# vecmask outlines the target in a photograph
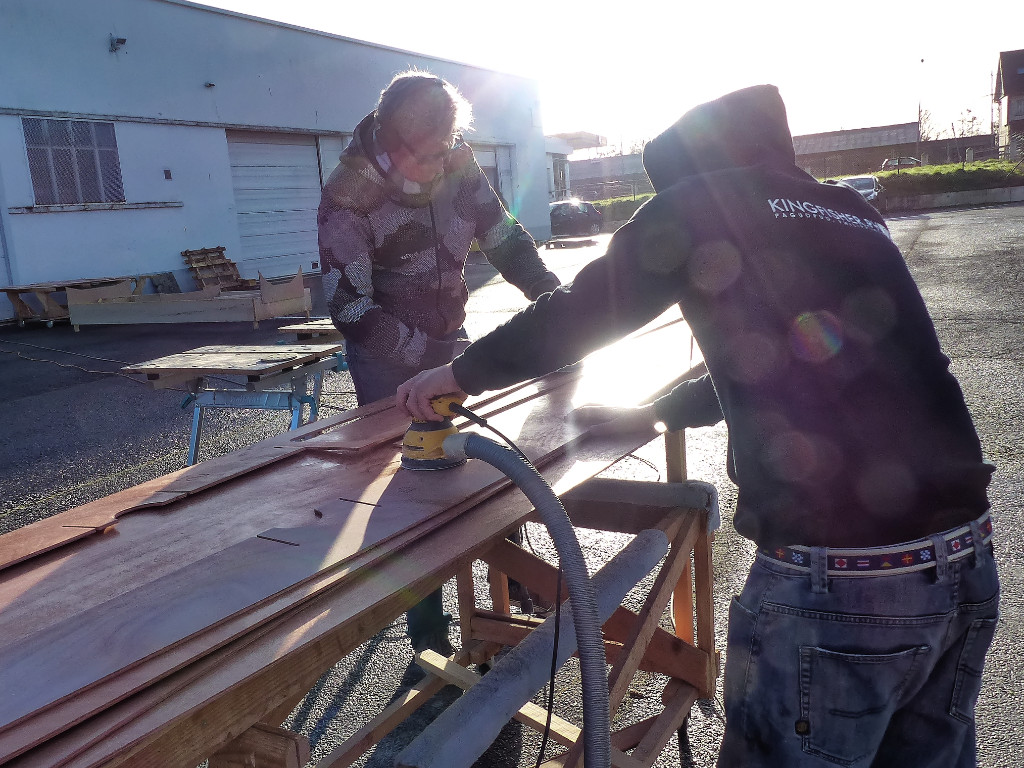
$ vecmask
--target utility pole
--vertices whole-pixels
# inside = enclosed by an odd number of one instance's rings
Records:
[[[920,58],[920,63],[923,65],[919,71],[919,80],[918,93],[919,97],[918,102],[917,127],[917,140],[916,144],[915,157],[920,161],[921,155],[920,147],[921,139],[921,120],[922,116],[921,93],[921,82],[923,71],[924,58]]]

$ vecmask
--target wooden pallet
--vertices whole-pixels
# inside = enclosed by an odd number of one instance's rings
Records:
[[[246,290],[259,287],[259,281],[255,279],[246,279],[241,277],[236,264],[225,256],[225,246],[182,251],[181,254],[197,286],[201,290],[212,285],[227,290],[239,289]]]

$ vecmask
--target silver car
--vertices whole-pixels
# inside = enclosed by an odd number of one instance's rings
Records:
[[[844,177],[838,181],[854,189],[863,196],[865,200],[869,202],[880,211],[885,211],[885,189],[875,176],[869,175]]]

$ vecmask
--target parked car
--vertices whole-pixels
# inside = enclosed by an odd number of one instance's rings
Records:
[[[912,157],[898,157],[885,159],[882,164],[880,170],[883,171],[892,171],[921,166],[921,161]]]
[[[841,178],[838,182],[850,187],[859,193],[879,211],[885,211],[885,189],[875,176],[868,175]]]
[[[602,213],[592,203],[575,199],[550,203],[549,210],[552,236],[570,236],[593,235],[600,233],[603,218]]]

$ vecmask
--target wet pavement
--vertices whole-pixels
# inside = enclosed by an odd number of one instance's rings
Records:
[[[256,332],[247,323],[86,327],[76,334],[67,326],[0,327],[0,417],[5,427],[0,453],[0,533],[183,467],[192,412],[179,406],[186,393],[152,389],[138,378],[117,375],[121,366],[208,344],[273,343],[284,338],[276,329],[291,319],[263,322]],[[1024,254],[1024,205],[1009,205],[893,217],[888,224],[918,281],[978,425],[987,458],[998,466],[991,490],[997,533],[997,557],[1004,586],[1002,618],[990,656],[978,709],[980,767],[1020,768],[1024,744],[1020,704],[1024,697],[1024,625],[1024,514],[1021,510],[1021,392],[1024,381],[1024,296],[1020,291]],[[286,722],[311,737],[317,760],[387,704],[398,689],[414,684],[417,675],[401,617],[327,673]],[[729,599],[741,587],[753,546],[733,532],[730,521],[735,495],[724,469],[725,429],[720,426],[687,432],[689,475],[719,486],[724,523],[714,545],[716,634],[722,649]],[[223,454],[286,430],[288,414],[231,410],[209,414],[199,459]],[[476,338],[526,304],[521,295],[504,283],[476,253],[466,270],[472,293],[467,329]],[[682,749],[672,743],[659,758],[658,767],[713,766],[723,728],[718,703],[704,700],[693,709]],[[477,764],[482,768],[535,765],[539,736],[513,722]],[[391,766],[394,755],[458,693],[448,688],[356,765]],[[617,726],[649,717],[660,705],[660,680],[642,673],[632,686]],[[665,477],[662,447],[654,442],[609,470],[608,474],[652,481]],[[606,234],[590,244],[542,251],[546,262],[564,281],[605,248]],[[571,663],[559,673],[557,713],[580,725],[578,668]],[[596,568],[624,546],[622,536],[580,532],[588,559]],[[325,381],[324,408],[345,409],[355,404],[349,375],[332,372]],[[543,557],[554,553],[542,526],[528,525],[528,543]],[[447,609],[457,612],[453,583],[444,589]],[[323,301],[314,279],[314,312],[324,313]],[[646,586],[643,582],[626,600],[637,605]]]

